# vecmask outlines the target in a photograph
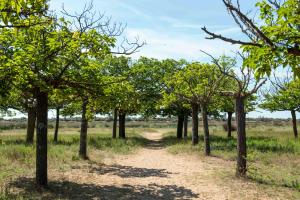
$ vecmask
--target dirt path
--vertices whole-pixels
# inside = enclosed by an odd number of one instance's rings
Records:
[[[73,167],[70,171],[54,175],[55,188],[52,188],[55,198],[70,199],[106,199],[110,200],[119,199],[139,199],[143,200],[154,199],[214,199],[218,200],[227,199],[287,199],[287,197],[274,193],[274,189],[267,187],[259,186],[249,181],[235,179],[233,175],[227,175],[233,172],[234,168],[234,162],[226,161],[216,158],[206,158],[198,156],[180,155],[172,155],[163,147],[161,141],[162,133],[158,132],[150,133],[143,134],[150,141],[148,145],[137,153],[132,155],[122,156],[118,156],[112,159],[107,157],[104,161],[104,164],[91,163],[78,167]],[[50,177],[53,181],[53,173]],[[50,200],[53,196],[48,197]]]

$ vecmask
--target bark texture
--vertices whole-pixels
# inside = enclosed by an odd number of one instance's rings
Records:
[[[119,138],[125,139],[126,137],[125,126],[125,122],[126,114],[124,113],[119,113]]]
[[[177,127],[177,137],[178,139],[182,139],[183,137],[183,130],[184,118],[184,114],[180,113],[178,116]]]
[[[296,113],[296,111],[294,110],[291,111],[292,119],[293,129],[294,137],[297,138],[298,138],[297,122]]]
[[[204,152],[207,157],[208,156],[210,155],[210,143],[209,128],[208,123],[207,108],[204,104],[201,108],[202,118],[204,133],[204,147],[205,145]]]
[[[39,90],[37,92],[37,133],[36,138],[37,136],[36,143],[36,179],[37,185],[42,186],[47,186],[48,182],[47,169],[47,134],[48,102],[48,94]]]
[[[234,113],[230,112],[227,112],[227,117],[228,115],[227,120],[227,137],[230,138],[232,137],[232,114]]]
[[[244,105],[245,103],[245,99],[246,98],[238,96],[240,97],[236,97],[235,110],[236,108],[236,116],[237,136],[237,164],[236,175],[239,177],[246,177],[247,165],[246,157],[247,153],[246,138],[246,134],[245,125],[246,127],[245,120],[245,109]]]
[[[198,144],[199,140],[198,133],[198,122],[199,124],[198,119],[199,121],[198,116],[199,105],[197,104],[192,104],[192,144],[194,145]]]
[[[81,124],[80,137],[80,141],[79,156],[84,159],[87,159],[87,135],[88,121],[86,115],[88,101],[86,98],[82,103],[82,113]]]
[[[54,137],[53,141],[56,142],[58,141],[58,132],[60,119],[59,118],[60,113],[60,109],[58,106],[56,109],[56,122],[55,126]]]
[[[188,115],[187,112],[184,116],[184,131],[183,136],[184,134],[184,139],[187,139],[188,135]]]
[[[113,121],[113,125],[112,134],[112,138],[116,138],[117,130],[117,126],[118,114],[117,109],[114,110]]]
[[[35,127],[36,119],[36,108],[29,108],[28,111],[27,127],[26,142],[28,144],[33,144],[34,136]]]

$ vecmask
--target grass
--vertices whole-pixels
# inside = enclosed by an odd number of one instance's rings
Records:
[[[292,129],[288,126],[269,126],[261,123],[259,126],[252,125],[248,126],[247,133],[248,169],[248,178],[256,182],[268,185],[283,187],[287,187],[299,192],[300,192],[300,139],[293,139]],[[235,132],[233,132],[234,137],[230,139],[226,138],[226,133],[221,128],[221,126],[211,126],[210,130],[211,136],[211,146],[212,156],[227,160],[235,161],[236,155],[236,143]],[[188,138],[185,142],[184,140],[180,141],[175,137],[176,133],[171,131],[165,134],[163,141],[169,152],[175,154],[183,153],[192,154],[203,155],[203,137],[201,134],[201,126],[199,129],[200,133],[199,144],[195,146],[191,146],[191,138]]]
[[[291,126],[286,122],[278,123],[248,123],[247,128],[248,166],[248,179],[264,185],[270,185],[279,189],[285,187],[289,188],[300,196],[300,139],[296,140],[293,137]],[[110,157],[116,154],[129,154],[146,145],[148,140],[137,134],[145,131],[149,132],[160,131],[167,132],[164,136],[162,143],[172,154],[193,154],[203,156],[203,145],[202,126],[199,127],[200,136],[198,145],[192,146],[190,137],[186,140],[179,141],[176,137],[174,122],[161,122],[157,123],[149,122],[129,122],[127,130],[127,140],[111,139],[111,125],[107,122],[96,123],[94,122],[88,130],[88,154],[91,162],[101,162],[104,157]],[[34,176],[35,162],[35,145],[27,145],[25,142],[25,129],[2,129],[0,136],[0,200],[13,199],[23,199],[23,196],[15,196],[5,189],[1,189],[4,184],[21,176]],[[60,130],[58,143],[52,143],[53,129],[49,129],[48,161],[50,170],[67,171],[73,166],[86,162],[78,158],[79,138],[79,130],[77,122],[64,122]],[[233,132],[233,138],[228,139],[224,130],[222,130],[220,121],[217,123],[213,122],[210,127],[212,156],[235,162],[236,154],[236,143],[235,132]]]
[[[15,134],[9,135],[10,131],[1,133],[0,140],[0,185],[4,183],[8,180],[23,175],[34,174],[35,162],[35,145],[27,145],[25,142],[25,130],[22,130],[23,134]],[[88,154],[91,161],[101,162],[101,160],[105,155],[118,154],[128,154],[132,153],[139,148],[145,145],[147,140],[142,137],[131,129],[128,130],[127,135],[127,139],[112,139],[110,134],[106,129],[90,128],[88,135]],[[55,169],[63,171],[68,169],[77,162],[83,162],[78,158],[79,138],[79,134],[78,129],[61,129],[59,136],[59,140],[57,143],[53,143],[52,139],[52,135],[49,134],[48,141],[48,157],[49,169]],[[50,134],[52,131],[50,128]]]
[[[151,129],[156,128],[154,129],[161,128],[176,128],[177,124],[176,119],[167,119],[162,121],[158,120],[138,121],[132,121],[128,119],[127,118],[126,127],[129,128],[147,128]],[[0,133],[2,132],[6,132],[9,130],[13,130],[10,132],[15,132],[19,130],[23,131],[23,129],[26,129],[27,125],[27,121],[26,119],[10,120],[1,120],[0,118]],[[112,126],[112,121],[110,120],[104,120],[102,121],[95,121],[89,122],[88,127],[91,128],[96,128],[107,129],[111,130]],[[70,129],[80,129],[80,120],[78,120],[66,121],[61,119],[60,122],[60,128],[65,129],[63,130]],[[52,130],[55,126],[55,121],[52,119],[48,121],[48,128]]]

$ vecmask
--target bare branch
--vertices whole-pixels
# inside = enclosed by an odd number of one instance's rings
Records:
[[[210,35],[210,37],[206,37],[206,39],[211,39],[209,40],[217,39],[224,40],[222,41],[228,42],[232,44],[247,45],[253,46],[262,47],[262,45],[257,43],[251,42],[245,42],[240,40],[236,40],[222,36],[221,34],[216,34],[207,30],[206,27],[203,27],[202,30],[209,35]]]
[[[105,36],[116,38],[120,36],[124,33],[126,26],[121,23],[116,23],[112,22],[111,17],[105,18],[105,14],[99,13],[94,11],[94,7],[93,2],[89,3],[85,5],[80,13],[75,12],[74,14],[69,13],[71,12],[66,11],[64,7],[62,13],[73,21],[72,25],[75,29],[81,33],[86,32],[90,30],[95,30],[102,34],[107,35]],[[137,52],[141,47],[145,45],[145,42],[141,42],[137,36],[133,41],[129,41],[127,38],[123,38],[121,45],[117,47],[115,51],[113,49],[110,53],[114,54],[123,55],[130,55]]]
[[[199,50],[202,52],[207,55],[211,58],[213,63],[218,67],[221,72],[222,73],[227,76],[233,79],[238,82],[240,81],[237,77],[231,74],[230,74],[229,70],[220,65],[219,61],[210,54],[202,50]]]
[[[274,43],[258,28],[251,19],[250,19],[244,14],[243,14],[239,8],[234,6],[231,1],[232,0],[223,0],[223,2],[227,8],[230,12],[232,16],[240,20],[252,33],[262,40],[269,46],[273,48],[274,48]]]
[[[133,42],[130,42],[127,38],[123,38],[123,39],[120,45],[117,49],[116,51],[111,51],[112,55],[113,54],[119,55],[117,54],[126,55],[130,55],[139,51],[139,49],[145,45],[147,43],[145,42],[141,42],[139,41],[139,37],[136,37]]]
[[[249,96],[257,92],[260,87],[261,89],[261,86],[265,84],[267,80],[268,79],[262,79],[262,81],[260,81],[260,80],[256,82],[254,87],[253,88],[249,93],[248,91],[248,96]]]
[[[254,20],[249,17],[241,11],[240,6],[239,0],[237,0],[237,5],[233,5],[232,0],[222,0],[226,7],[229,13],[245,35],[252,41],[248,42],[230,38],[222,36],[221,34],[216,34],[207,30],[205,26],[201,29],[210,36],[205,39],[219,39],[232,44],[237,44],[251,46],[262,47],[265,45],[269,46],[272,50],[276,50],[277,48],[281,48],[282,46],[286,46],[287,54],[295,56],[300,56],[300,47],[297,43],[290,45],[285,42],[278,42],[274,41],[270,38],[255,24]],[[268,0],[269,3],[275,7],[275,9],[279,9],[282,4],[280,0]],[[290,24],[288,25],[292,28],[296,28]],[[258,41],[262,41],[264,43],[259,43]],[[286,41],[289,39],[287,36]]]

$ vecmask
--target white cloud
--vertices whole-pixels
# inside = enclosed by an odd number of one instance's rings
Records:
[[[204,24],[187,22],[180,19],[175,18],[167,16],[163,16],[159,18],[162,21],[169,23],[171,27],[176,28],[185,28],[196,29],[200,30],[201,28],[205,26]],[[206,26],[208,29],[213,31],[219,34],[234,34],[239,33],[241,32],[240,28],[236,26],[220,25],[214,25],[212,26]]]
[[[206,51],[216,56],[224,54],[231,54],[233,50],[235,50],[239,47],[217,40],[206,40],[203,35],[192,35],[180,34],[158,31],[159,30],[148,29],[128,28],[125,33],[128,38],[133,38],[137,36],[142,40],[146,41],[147,45],[143,47],[139,52],[133,55],[134,59],[140,56],[145,56],[160,59],[171,58],[178,59],[183,58],[189,60],[208,60],[207,56],[200,52],[200,50]]]

